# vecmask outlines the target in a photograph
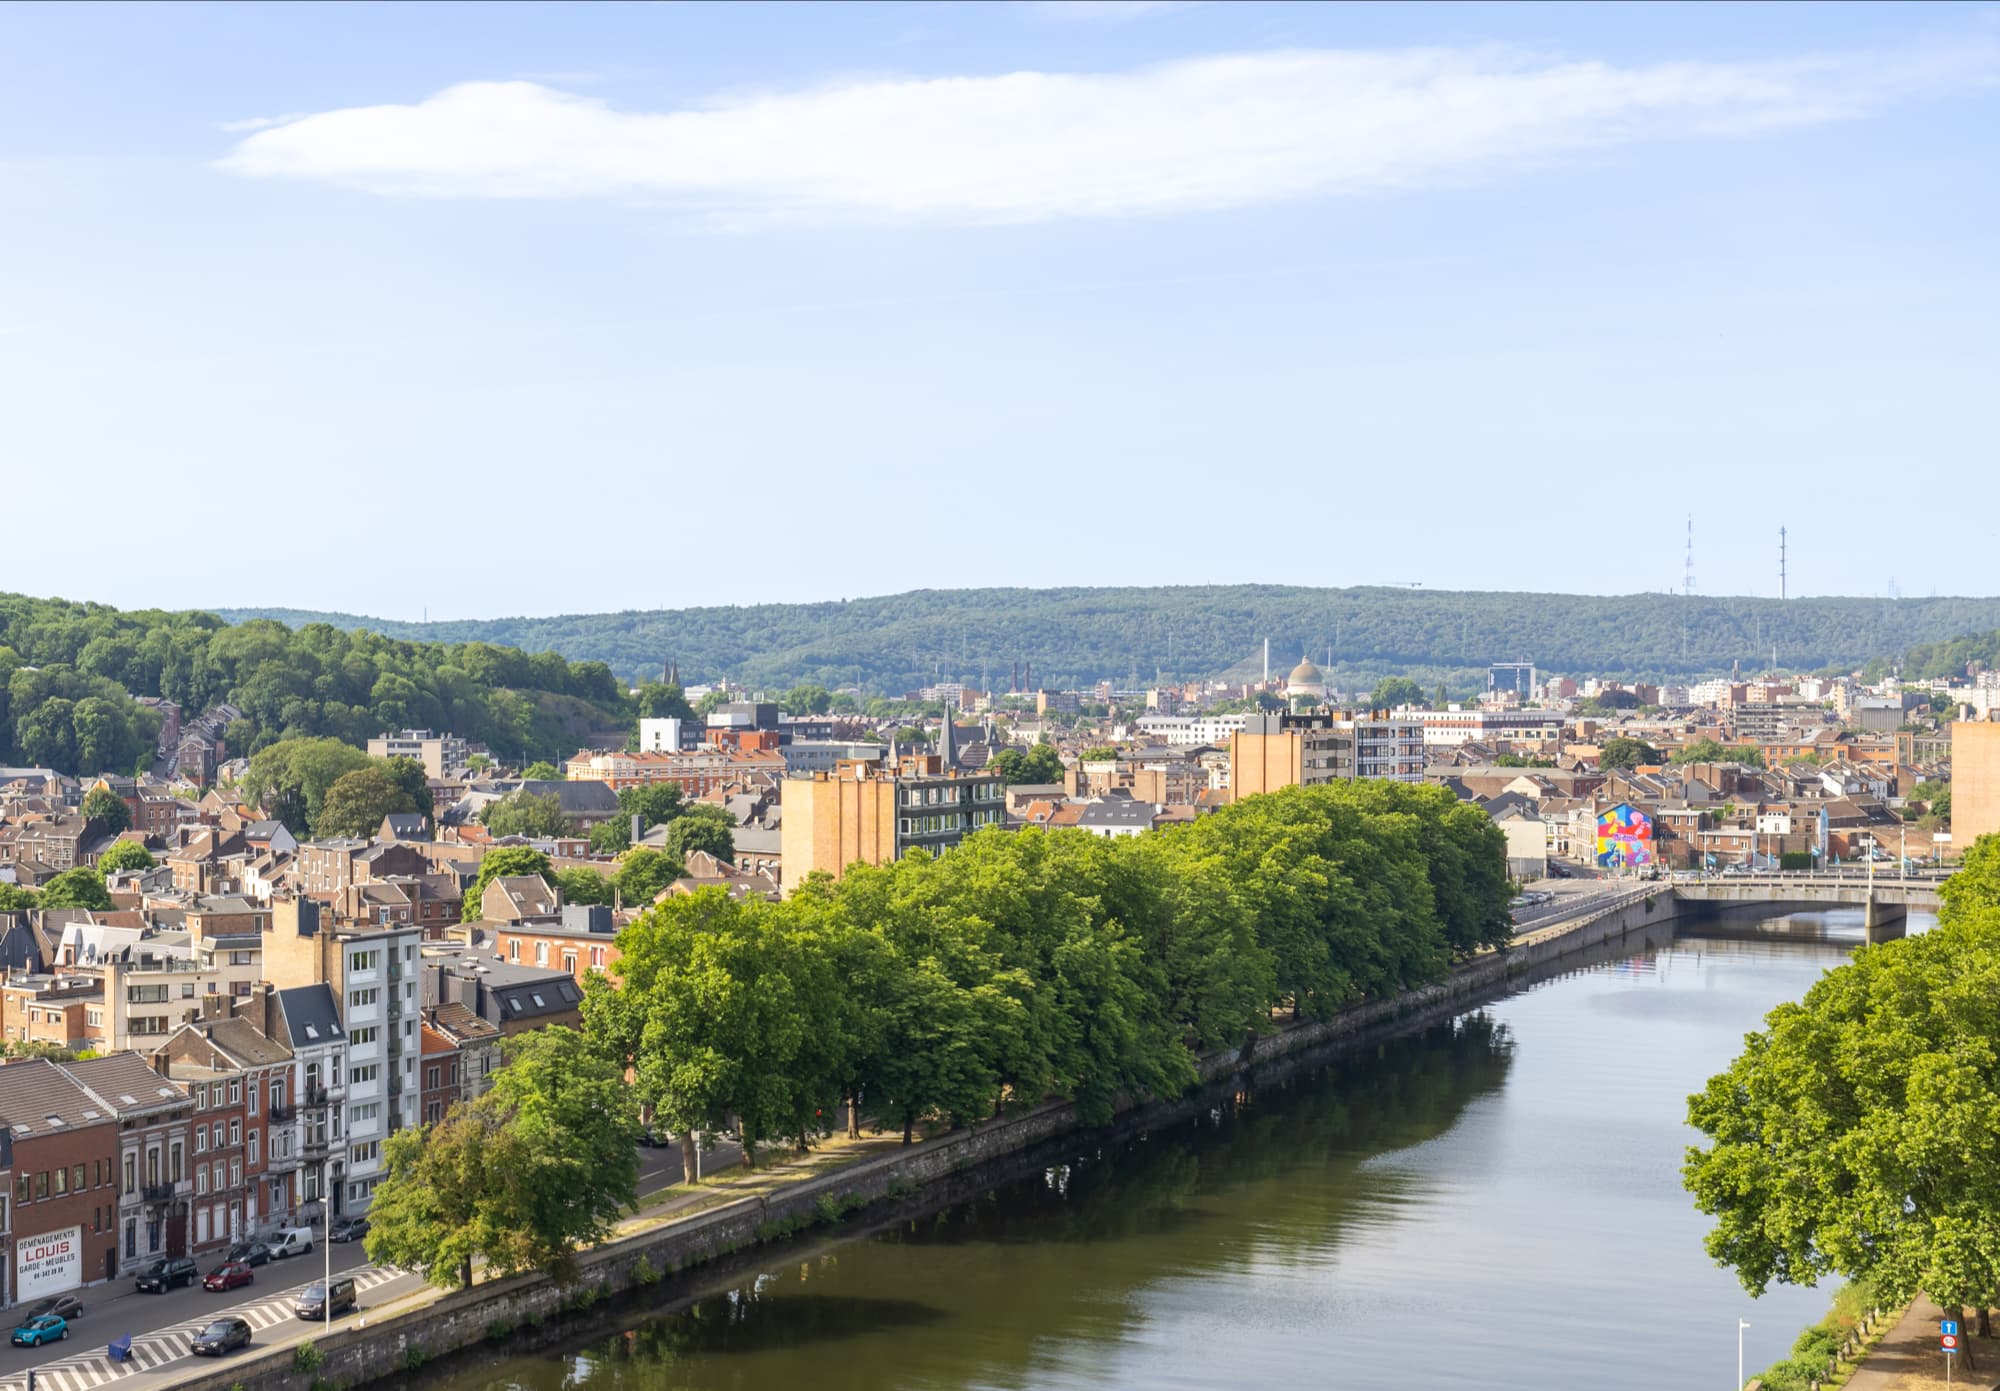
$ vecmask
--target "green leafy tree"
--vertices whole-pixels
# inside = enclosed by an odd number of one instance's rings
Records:
[[[1690,1100],[1689,1120],[1710,1142],[1689,1150],[1683,1178],[1701,1210],[1716,1219],[1706,1248],[1754,1293],[1774,1281],[1810,1285],[1831,1274],[1869,1280],[1892,1301],[1922,1291],[1950,1310],[1969,1304],[1983,1311],[2000,1295],[2000,1081],[2000,924],[2000,842],[1986,836],[1947,885],[1938,929],[1908,940],[1866,948],[1815,984],[1800,1003],[1778,1006],[1732,1065]]]
[[[378,761],[342,775],[328,788],[312,825],[317,837],[371,837],[389,814],[417,813],[429,817],[432,806],[427,782],[422,784],[421,798],[412,791],[408,776],[386,765],[396,762],[416,769],[421,784],[422,767],[409,759]]]
[[[521,836],[535,838],[551,838],[571,834],[573,827],[562,809],[560,796],[556,793],[534,793],[522,787],[488,804],[481,813],[481,821],[494,837]]]
[[[1657,765],[1665,762],[1661,751],[1643,741],[1623,736],[1614,736],[1605,740],[1601,746],[1599,764],[1602,769],[1630,769],[1643,765]]]
[[[686,699],[681,686],[649,681],[640,685],[636,699],[639,716],[643,718],[677,718],[690,723],[696,718],[695,711]]]
[[[829,712],[832,704],[832,694],[823,686],[811,683],[794,686],[783,696],[781,704],[786,713],[796,716],[824,715]]]
[[[96,866],[100,876],[107,876],[114,872],[137,869],[141,870],[155,868],[156,861],[153,855],[141,844],[135,841],[123,840],[115,843],[99,856]]]
[[[651,903],[658,894],[685,872],[682,860],[670,853],[642,847],[625,853],[611,882],[623,904],[628,907],[636,907]]]
[[[689,854],[703,850],[721,860],[734,862],[733,832],[736,824],[726,811],[710,805],[698,805],[690,808],[671,823],[666,838],[666,850],[685,864]]]
[[[1425,697],[1422,688],[1415,680],[1405,677],[1390,677],[1378,682],[1370,696],[1370,708],[1380,710],[1391,709],[1406,705],[1420,705]]]
[[[463,900],[462,917],[466,922],[482,918],[481,901],[485,888],[494,878],[538,875],[553,887],[556,881],[549,857],[541,852],[527,847],[504,847],[488,851],[480,860],[476,875]]]
[[[593,825],[588,835],[588,841],[593,855],[618,855],[631,846],[630,824],[625,817],[614,817]]]
[[[130,827],[129,809],[124,800],[105,787],[96,787],[86,794],[81,805],[81,812],[86,819],[97,824],[106,834],[116,836]]]
[[[97,911],[107,911],[115,907],[97,870],[84,866],[78,866],[52,877],[41,889],[38,906],[44,909],[87,909]]]
[[[580,866],[555,869],[555,886],[560,890],[564,904],[593,905],[609,905],[613,899],[612,882],[594,869]]]
[[[495,765],[493,759],[485,754],[473,754],[468,757],[466,764],[467,770],[474,774],[480,774],[492,769]]]
[[[1039,743],[1025,750],[1010,748],[1002,749],[990,759],[989,767],[1011,785],[1060,784],[1063,780],[1065,771],[1057,750],[1051,745]]]
[[[9,883],[0,882],[0,912],[24,912],[39,907],[39,896],[32,890]]]
[[[302,837],[310,833],[329,789],[344,775],[370,766],[371,761],[363,751],[336,738],[310,737],[280,740],[253,754],[238,791],[248,804],[259,807]]]
[[[1704,738],[1688,743],[1674,755],[1673,762],[1682,765],[1698,763],[1738,763],[1754,767],[1762,767],[1764,761],[1761,752],[1754,748],[1725,746],[1712,739]]]
[[[503,1045],[509,1064],[496,1075],[493,1089],[473,1103],[456,1105],[437,1125],[395,1132],[384,1145],[386,1173],[375,1195],[366,1245],[371,1258],[420,1270],[433,1284],[469,1286],[475,1257],[500,1276],[536,1268],[569,1279],[578,1249],[604,1239],[637,1193],[636,1116],[621,1071],[575,1029],[555,1027],[515,1037]]]
[[[524,781],[559,781],[563,779],[563,772],[552,763],[545,761],[536,761],[528,765],[521,774]]]
[[[1948,822],[1951,815],[1951,788],[1948,782],[1940,780],[1925,780],[1914,784],[1909,795],[1911,799],[1923,803],[1931,815]]]

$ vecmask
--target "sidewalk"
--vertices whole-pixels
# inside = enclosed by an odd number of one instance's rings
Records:
[[[1939,1321],[1943,1315],[1937,1305],[1921,1295],[1846,1383],[1843,1391],[1946,1391],[1945,1359],[1939,1345]],[[1951,1391],[1986,1391],[2000,1384],[2000,1339],[1973,1339],[1977,1370],[1968,1372],[1961,1357],[1951,1371]],[[1968,1311],[1967,1330],[1977,1326],[1976,1312]]]

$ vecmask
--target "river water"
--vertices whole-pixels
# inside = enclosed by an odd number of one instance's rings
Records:
[[[858,1238],[796,1242],[729,1276],[694,1307],[551,1353],[486,1357],[435,1383],[448,1391],[780,1391],[983,1391],[987,1388],[1213,1388],[1299,1383],[1345,1388],[1512,1388],[1668,1391],[1733,1383],[1738,1317],[1750,1320],[1746,1352],[1751,1372],[1787,1352],[1798,1331],[1824,1313],[1829,1291],[1778,1289],[1753,1302],[1700,1249],[1705,1223],[1680,1187],[1686,1096],[1729,1062],[1768,1009],[1801,993],[1861,940],[1859,913],[1829,912],[1734,924],[1728,935],[1682,936],[1526,989],[1448,1024],[1347,1057],[1219,1106],[1203,1118],[1061,1164],[931,1216]]]

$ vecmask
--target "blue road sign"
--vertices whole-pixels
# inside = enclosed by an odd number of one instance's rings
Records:
[[[1940,1335],[1956,1335],[1959,1331],[1959,1323],[1954,1320],[1940,1320]]]

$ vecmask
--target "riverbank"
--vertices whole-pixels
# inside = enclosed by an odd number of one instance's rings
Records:
[[[1085,1128],[1065,1102],[945,1135],[912,1147],[842,1155],[846,1141],[757,1174],[758,1191],[738,1190],[713,1207],[653,1212],[625,1225],[615,1241],[583,1255],[579,1281],[565,1290],[533,1275],[452,1292],[425,1291],[393,1307],[367,1310],[362,1319],[316,1341],[317,1365],[306,1365],[292,1348],[278,1348],[198,1374],[147,1373],[129,1384],[137,1391],[168,1385],[200,1391],[320,1385],[350,1387],[392,1378],[406,1384],[414,1370],[451,1353],[506,1340],[532,1345],[576,1337],[603,1323],[613,1300],[627,1300],[655,1313],[697,1298],[733,1257],[815,1226],[895,1220],[945,1203],[1003,1169],[1027,1169],[1065,1157],[1097,1136],[1143,1132],[1204,1110],[1229,1089],[1272,1081],[1343,1051],[1421,1029],[1495,997],[1513,986],[1581,966],[1593,949],[1627,941],[1638,930],[1668,928],[1676,916],[1671,891],[1659,889],[1609,898],[1574,919],[1525,934],[1506,952],[1488,953],[1462,964],[1446,981],[1402,996],[1282,1029],[1202,1060],[1207,1088],[1176,1101],[1129,1108],[1108,1130]],[[711,1202],[723,1183],[671,1201]],[[727,1183],[754,1181],[738,1172]]]

